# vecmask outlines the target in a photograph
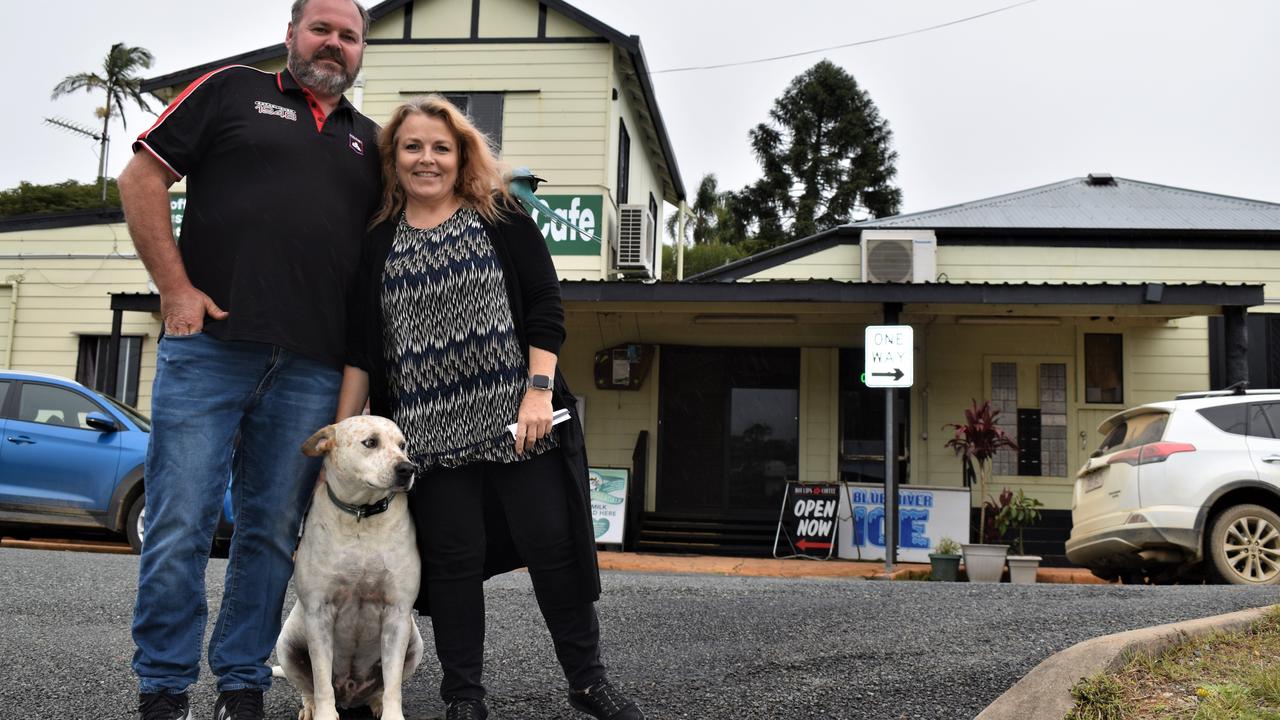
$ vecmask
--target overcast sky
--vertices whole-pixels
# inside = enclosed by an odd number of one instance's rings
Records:
[[[759,177],[747,136],[794,77],[825,56],[852,74],[891,124],[905,211],[921,211],[1099,172],[1140,180],[1274,202],[1280,199],[1280,2],[1259,0],[1042,0],[937,30],[789,59],[714,70],[662,73],[666,69],[751,60],[835,46],[921,29],[1012,5],[1020,0],[578,0],[572,4],[626,34],[640,35],[685,186],[692,192],[703,173],[716,173],[723,188],[738,188]],[[100,96],[79,95],[50,101],[50,89],[66,74],[99,69],[106,51],[115,41],[149,48],[158,59],[150,77],[282,41],[291,0],[209,0],[183,3],[155,0],[0,0],[0,27],[8,28],[2,56],[11,79],[0,122],[0,189],[29,181],[93,180],[96,173],[96,143],[44,125],[41,118],[56,115],[92,127]],[[150,123],[150,116],[130,107],[128,131],[114,126],[109,171],[116,176],[129,156],[129,142]]]

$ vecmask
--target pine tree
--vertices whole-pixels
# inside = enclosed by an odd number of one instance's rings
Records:
[[[901,190],[891,183],[896,174],[896,154],[891,147],[892,132],[871,99],[850,74],[825,59],[794,79],[770,110],[768,122],[760,124],[749,133],[752,147],[763,171],[763,177],[737,195],[737,210],[751,217],[737,220],[754,228],[759,247],[770,247],[868,216],[880,217],[897,213],[901,203]]]

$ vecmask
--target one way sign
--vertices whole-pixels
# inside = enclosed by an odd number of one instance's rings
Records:
[[[912,387],[914,377],[913,338],[913,327],[908,325],[866,326],[864,342],[865,354],[864,382],[869,387]]]

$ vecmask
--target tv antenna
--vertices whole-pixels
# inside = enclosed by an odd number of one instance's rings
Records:
[[[107,160],[110,138],[104,133],[98,133],[77,123],[62,118],[46,117],[43,121],[49,125],[89,138],[101,143],[102,150],[99,155],[99,175],[101,190],[101,202],[105,205],[107,201]]]

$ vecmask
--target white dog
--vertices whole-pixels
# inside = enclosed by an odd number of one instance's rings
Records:
[[[373,416],[356,416],[317,431],[302,447],[308,456],[324,456],[324,484],[313,497],[297,553],[293,581],[297,600],[281,631],[276,649],[283,674],[303,696],[299,720],[338,720],[337,707],[368,706],[384,720],[403,720],[401,684],[418,666],[424,645],[411,611],[419,589],[420,569],[413,524],[405,494],[412,485],[415,468],[404,453],[404,437],[393,421]]]

